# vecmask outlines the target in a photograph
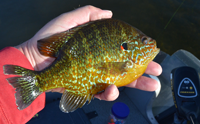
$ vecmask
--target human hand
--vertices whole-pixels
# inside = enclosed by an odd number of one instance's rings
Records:
[[[111,18],[112,16],[112,12],[107,10],[102,10],[98,8],[91,6],[85,6],[72,11],[67,13],[62,14],[49,22],[41,29],[29,40],[20,45],[16,46],[16,48],[20,50],[27,58],[36,71],[41,70],[45,68],[51,64],[54,60],[54,58],[44,56],[40,54],[37,48],[37,41],[41,39],[49,36],[53,34],[65,31],[73,27],[92,21],[104,18]],[[156,81],[152,79],[144,77],[141,77],[136,81],[126,86],[136,88],[149,91],[153,91],[157,89],[158,85]],[[102,93],[94,96],[97,98],[109,101],[111,101],[117,98],[119,94],[119,92],[116,86],[115,85],[111,85]],[[148,66],[146,72],[147,74],[151,74],[156,76],[160,74],[162,70],[159,64],[155,63],[156,62],[151,62]],[[53,92],[58,92],[63,93],[65,89],[63,88],[58,88],[50,90]]]

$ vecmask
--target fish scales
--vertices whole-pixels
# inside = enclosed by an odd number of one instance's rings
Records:
[[[156,41],[147,36],[136,28],[122,21],[114,19],[104,19],[87,23],[64,32],[56,34],[38,41],[38,49],[41,54],[46,56],[55,57],[56,59],[50,66],[40,71],[32,71],[18,66],[10,65],[4,65],[4,74],[11,74],[22,75],[25,79],[18,77],[7,80],[12,86],[12,82],[18,82],[12,87],[17,88],[17,94],[22,95],[16,103],[19,109],[23,109],[30,105],[33,100],[40,94],[48,90],[60,87],[64,87],[65,91],[62,96],[60,104],[60,109],[64,112],[71,112],[83,106],[86,101],[90,102],[92,97],[97,93],[103,90],[110,85],[114,84],[119,87],[126,85],[132,82],[142,75],[145,71],[149,62],[156,56],[159,50],[156,46]],[[31,99],[18,90],[21,86],[23,80],[28,80],[37,91],[25,93],[33,96]],[[26,79],[28,75],[31,80]],[[24,75],[20,74],[24,71]]]

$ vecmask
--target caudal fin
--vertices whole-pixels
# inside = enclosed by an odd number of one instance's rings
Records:
[[[29,106],[42,92],[40,90],[38,80],[36,76],[36,72],[28,69],[23,68],[23,67],[12,65],[5,65],[3,66],[4,74],[9,74],[20,75],[23,77],[16,77],[8,78],[7,81],[15,88],[16,88],[15,98],[16,100],[16,105],[17,105],[19,110],[21,110]]]

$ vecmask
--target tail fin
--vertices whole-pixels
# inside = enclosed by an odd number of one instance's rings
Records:
[[[42,92],[40,89],[37,77],[36,78],[37,73],[34,71],[27,69],[24,68],[19,66],[11,65],[4,65],[3,67],[4,71],[4,74],[9,74],[20,75],[23,77],[12,77],[7,79],[7,80],[16,90],[15,96],[16,102],[17,105],[19,110],[21,110],[29,106]]]

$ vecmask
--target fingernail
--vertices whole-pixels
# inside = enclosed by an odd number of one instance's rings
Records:
[[[102,10],[108,13],[108,15],[112,15],[112,11],[110,10]]]

